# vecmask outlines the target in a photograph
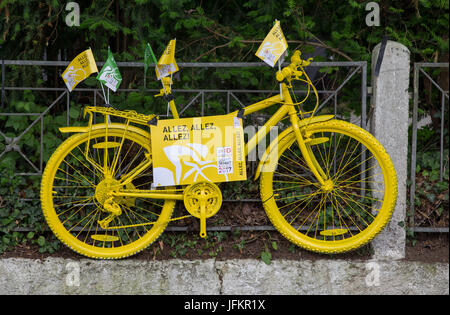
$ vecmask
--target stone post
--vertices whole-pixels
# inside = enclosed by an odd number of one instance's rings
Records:
[[[385,148],[392,160],[397,174],[398,186],[398,194],[395,209],[391,220],[385,228],[372,242],[374,250],[374,259],[401,259],[405,257],[405,242],[406,236],[405,229],[401,225],[406,224],[407,163],[408,145],[408,126],[409,96],[408,92],[410,71],[410,52],[405,46],[397,42],[387,40],[386,44],[378,76],[376,76],[375,70],[380,52],[383,53],[383,48],[380,42],[374,49],[372,56],[372,87],[373,95],[372,99],[373,113],[370,123],[371,132]]]

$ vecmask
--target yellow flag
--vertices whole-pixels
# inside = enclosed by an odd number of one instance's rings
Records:
[[[175,58],[175,53],[176,39],[170,41],[168,45],[164,51],[157,64],[155,69],[156,71],[157,78],[160,79],[178,71],[179,69],[176,63]]]
[[[281,28],[280,23],[277,19],[275,24],[270,31],[256,52],[256,56],[261,59],[272,67],[273,67],[278,60],[287,49],[288,45]]]
[[[93,54],[90,48],[89,48],[78,55],[74,58],[62,74],[62,77],[69,91],[71,91],[82,81],[88,77],[93,73],[99,72],[98,71],[94,58]]]

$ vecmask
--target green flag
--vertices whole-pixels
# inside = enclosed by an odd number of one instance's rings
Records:
[[[98,74],[96,78],[102,83],[115,92],[119,86],[122,80],[122,78],[113,56],[113,55],[108,49],[108,57],[104,65],[101,70]]]
[[[157,63],[156,58],[149,43],[147,43],[144,56],[144,69],[146,74],[148,68],[152,61],[156,65]]]
[[[149,43],[147,43],[144,54],[144,86],[146,86],[146,76],[147,70],[149,66],[152,62],[152,60],[155,65],[157,64],[156,58]]]

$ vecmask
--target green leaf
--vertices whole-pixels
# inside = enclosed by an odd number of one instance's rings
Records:
[[[45,241],[46,242],[44,237],[43,236],[39,236],[39,238],[37,240],[38,245],[42,247],[43,246],[45,245]]]
[[[274,250],[278,250],[278,247],[276,242],[274,241],[271,242],[272,247]]]
[[[264,251],[262,252],[261,253],[261,257],[262,261],[268,265],[270,265],[272,257],[271,253],[268,251]]]
[[[69,117],[75,119],[77,119],[78,118],[80,114],[80,110],[77,108],[73,106],[71,106],[69,112]]]

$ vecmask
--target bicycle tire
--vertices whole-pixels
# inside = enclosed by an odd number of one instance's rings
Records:
[[[266,158],[276,164],[262,172],[260,182],[260,191],[265,211],[275,228],[286,238],[293,243],[308,250],[321,253],[341,253],[356,249],[370,242],[386,225],[389,221],[395,206],[397,195],[397,185],[396,174],[392,161],[381,144],[370,133],[355,125],[339,120],[331,120],[308,125],[307,130],[316,143],[310,147],[317,161],[331,181],[331,185],[320,185],[306,166],[301,157],[293,130],[278,140],[278,146]],[[363,164],[366,171],[361,171]],[[369,157],[363,160],[364,155]],[[290,179],[285,181],[277,179]]]
[[[61,242],[78,253],[91,258],[108,259],[114,259],[123,258],[137,253],[156,240],[164,230],[168,223],[175,205],[175,200],[141,200],[141,198],[115,197],[114,201],[121,207],[122,214],[114,218],[111,223],[119,227],[110,230],[99,227],[99,221],[109,214],[102,210],[102,203],[108,190],[104,187],[117,185],[118,175],[124,176],[141,162],[146,153],[151,153],[150,139],[139,134],[118,128],[108,128],[108,141],[118,144],[123,141],[122,150],[107,147],[108,154],[104,155],[100,148],[104,150],[105,129],[98,129],[91,132],[72,135],[57,148],[50,158],[44,171],[41,184],[41,201],[43,213],[49,227]],[[105,156],[108,164],[108,155],[111,162],[111,169],[114,156],[120,155],[120,166],[117,161],[117,178],[106,183],[101,173],[85,158],[83,153],[88,143],[89,150],[92,154],[89,158],[98,159],[99,166]],[[145,182],[152,179],[151,167],[130,183],[126,188],[150,189],[151,182]],[[128,227],[138,222],[145,224],[138,227]],[[97,152],[94,147],[98,148]]]

